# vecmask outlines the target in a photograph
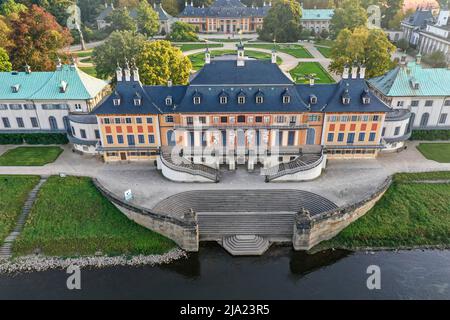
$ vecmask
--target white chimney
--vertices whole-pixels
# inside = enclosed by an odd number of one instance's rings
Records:
[[[365,78],[366,67],[363,63],[361,66],[360,64],[359,72],[360,78],[363,79]]]
[[[208,48],[206,48],[205,53],[205,64],[210,64],[211,56],[210,58],[210,53]]]
[[[125,62],[125,67],[124,71],[125,81],[130,81],[131,79],[131,74],[128,61],[126,59]]]
[[[349,77],[349,68],[348,64],[345,64],[344,67],[342,77],[344,79],[348,79]]]
[[[314,86],[315,80],[314,76],[310,76],[309,79],[309,84],[310,86]]]
[[[245,55],[244,46],[241,41],[237,46],[237,66],[244,66],[245,64]]]
[[[173,84],[171,79],[170,78],[167,82],[167,86],[170,87],[172,87]]]
[[[116,70],[116,76],[117,82],[123,81],[123,73],[122,69],[119,65],[118,63]]]
[[[277,54],[275,49],[273,49],[271,55],[271,63],[277,63]]]
[[[356,64],[353,64],[352,66],[351,73],[351,77],[352,79],[356,79],[357,77],[358,72],[358,68]]]

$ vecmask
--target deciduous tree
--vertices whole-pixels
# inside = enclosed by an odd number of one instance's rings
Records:
[[[0,8],[0,15],[6,16],[6,17],[10,16],[14,14],[19,14],[19,13],[27,10],[26,6],[20,3],[17,3],[13,0],[6,0],[1,3]]]
[[[137,26],[135,20],[131,17],[129,12],[127,8],[118,8],[120,9],[115,9],[107,19],[107,20],[111,22],[111,26],[113,30],[118,31],[126,31],[124,30],[132,31],[136,31]]]
[[[61,50],[72,42],[72,38],[68,29],[60,26],[54,17],[44,9],[36,5],[32,5],[29,11],[19,13],[18,17],[11,20],[11,34],[12,48],[9,52],[14,69],[20,68],[27,63],[35,70],[52,70],[55,66],[55,61],[58,54]]]
[[[393,67],[393,63],[391,60],[391,55],[395,50],[395,46],[390,43],[385,33],[381,30],[375,29],[369,30],[364,27],[359,27],[352,31],[348,29],[343,29],[339,34],[331,51],[332,62],[329,69],[337,73],[341,74],[346,63],[364,63],[366,66],[366,77],[372,77],[382,75]]]
[[[333,38],[339,34],[341,30],[346,29],[353,30],[358,27],[367,25],[367,14],[365,9],[361,5],[360,0],[344,0],[341,6],[335,9],[335,11],[330,23],[330,27]]]
[[[444,52],[440,51],[435,51],[435,52],[428,54],[423,57],[423,61],[427,64],[434,68],[443,68],[447,67],[447,65],[446,56]]]
[[[171,32],[167,37],[167,39],[172,41],[179,42],[185,42],[198,41],[198,37],[195,31],[195,27],[187,23],[179,21],[178,21],[173,24],[171,28]]]
[[[11,42],[10,37],[11,29],[7,21],[4,17],[0,16],[0,47],[7,48],[9,48],[12,44],[12,40]]]
[[[6,50],[5,49],[0,47],[0,72],[8,72],[12,70],[12,65],[10,61],[9,56]]]
[[[151,37],[157,34],[159,30],[159,17],[157,13],[147,1],[142,0],[137,8],[137,20],[138,32],[142,33],[148,37]]]
[[[184,84],[188,83],[190,71],[192,67],[191,63],[188,57],[184,56],[179,48],[173,46],[169,41],[159,40],[160,41],[146,42],[144,48],[139,54],[136,60],[136,62],[139,68],[140,78],[143,83],[149,85],[166,85],[168,80],[172,80],[173,84]]]
[[[272,6],[264,20],[262,29],[258,31],[259,38],[266,41],[271,41],[275,39],[278,42],[293,42],[299,40],[302,29],[300,21],[302,13],[300,4],[294,0],[278,0],[272,4]]]

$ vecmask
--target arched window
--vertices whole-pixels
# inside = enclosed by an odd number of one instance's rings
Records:
[[[411,113],[410,122],[409,120],[408,126],[408,131],[407,129],[408,133],[413,128],[416,114],[415,113]]]
[[[429,117],[429,113],[424,113],[421,118],[420,125],[422,127],[426,127],[428,123]]]
[[[313,145],[311,144],[315,144],[315,129],[313,128],[308,128],[307,131],[307,135],[306,144]]]
[[[167,133],[167,142],[169,146],[175,146],[175,135],[173,130],[168,130]]]
[[[49,121],[50,129],[53,130],[58,130],[58,125],[55,117],[51,116],[49,117]]]

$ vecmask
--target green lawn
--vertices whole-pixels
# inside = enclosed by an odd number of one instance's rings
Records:
[[[322,40],[317,40],[316,39],[315,44],[321,46],[332,47],[335,43],[335,41],[334,40],[324,39],[320,39]]]
[[[331,48],[327,47],[316,47],[317,50],[326,58],[330,58],[331,52]]]
[[[176,246],[172,241],[131,221],[104,197],[100,193],[93,184],[90,178],[80,177],[67,177],[51,176],[43,186],[33,207],[22,233],[15,243],[14,250],[14,255],[22,255],[31,253],[34,249],[38,248],[46,255],[63,257],[94,254],[98,251],[110,255],[160,254],[166,252]]]
[[[78,57],[80,58],[84,57],[88,57],[92,55],[93,51],[91,48],[90,50],[82,51],[80,51],[72,52],[73,55]]]
[[[79,69],[88,74],[94,77],[96,77],[96,71],[95,66],[91,66],[93,67],[79,67]]]
[[[276,44],[276,50],[293,56],[297,58],[311,58],[313,57],[305,48],[300,45],[292,44]],[[270,50],[272,50],[274,46],[273,44],[265,43],[250,43],[246,45],[248,46],[246,47],[260,48]]]
[[[387,247],[394,248],[402,246],[450,245],[450,184],[413,183],[406,181],[421,178],[426,179],[431,176],[435,179],[449,178],[450,172],[432,174],[411,174],[410,178],[406,172],[395,177],[394,182],[377,204],[365,215],[346,228],[334,238],[319,245],[318,248],[343,248],[352,249],[364,247]]]
[[[202,43],[198,43],[194,44],[174,44],[174,46],[179,47],[183,52],[193,50],[199,49],[206,48],[206,44]],[[223,44],[208,44],[209,49],[210,48],[223,47]]]
[[[194,70],[198,70],[204,66],[204,53],[193,54],[188,56],[191,61]],[[251,58],[258,59],[266,59],[271,60],[271,54],[267,53],[249,50],[245,50],[245,55]],[[211,53],[211,58],[228,54],[233,55],[237,54],[237,50],[212,50]],[[277,57],[277,64],[281,64],[282,62],[281,58]]]
[[[223,38],[209,38],[208,41],[217,42],[234,42],[238,43],[240,41],[248,41],[252,39],[250,38],[245,38],[239,39],[241,38],[229,38],[231,39]]]
[[[36,185],[39,180],[38,176],[18,176],[1,175],[0,178],[0,245],[1,245],[6,236],[13,230],[18,216],[21,212],[22,208],[27,197],[32,188]]]
[[[417,147],[417,149],[421,152],[424,157],[430,160],[433,160],[442,163],[450,163],[450,143],[420,143]]]
[[[301,62],[293,69],[289,71],[293,79],[298,83],[309,83],[309,80],[299,79],[304,76],[312,73],[316,75],[315,83],[334,83],[335,81],[321,65],[317,62]]]
[[[48,163],[54,162],[63,151],[63,149],[59,147],[55,146],[48,146],[42,147],[39,146],[35,147],[18,147],[7,151],[0,156],[0,166],[42,166]]]

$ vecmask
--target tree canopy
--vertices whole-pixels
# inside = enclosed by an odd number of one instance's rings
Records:
[[[6,50],[5,49],[0,47],[0,72],[8,72],[12,70],[12,65],[10,61],[9,56]]]
[[[27,64],[31,66],[34,70],[54,70],[56,57],[61,50],[72,42],[72,38],[68,29],[60,26],[56,21],[55,17],[39,6],[32,5],[30,10],[21,13],[10,21],[10,39],[12,43],[11,47],[8,51],[14,68],[18,69]]]
[[[296,0],[278,0],[273,3],[264,20],[262,29],[258,31],[259,37],[261,40],[270,41],[275,40],[279,42],[293,42],[299,40],[302,29],[300,20],[302,15],[301,6]]]
[[[365,9],[361,6],[360,0],[344,0],[341,6],[335,9],[335,11],[330,23],[330,30],[334,38],[339,34],[341,30],[346,29],[353,30],[358,27],[365,26],[367,25],[367,13]]]
[[[393,63],[391,60],[391,55],[395,50],[395,46],[390,43],[386,35],[382,30],[376,29],[370,30],[364,27],[358,27],[352,31],[348,29],[343,29],[339,34],[331,51],[331,57],[332,61],[330,65],[330,70],[335,72],[341,74],[346,63],[364,63],[366,66],[366,77],[375,77],[383,74],[393,67]]]
[[[159,30],[159,17],[157,13],[148,2],[145,0],[141,1],[137,8],[137,21],[138,31],[144,34],[148,37],[151,37],[157,34]]]
[[[27,7],[21,3],[17,3],[13,0],[6,0],[1,3],[0,8],[0,15],[6,16],[7,17],[12,15],[13,14],[19,14],[19,13],[27,10]]]
[[[195,31],[195,27],[187,23],[179,21],[178,21],[173,24],[171,28],[171,32],[167,37],[167,39],[172,41],[179,42],[185,42],[198,41],[198,37]]]
[[[173,46],[169,41],[159,40],[160,41],[146,42],[144,48],[137,57],[136,62],[140,71],[140,78],[143,83],[149,85],[163,85],[167,84],[168,80],[172,80],[173,84],[186,84],[189,79],[190,70],[192,69],[192,65],[188,57],[184,56],[179,48]]]
[[[424,56],[423,59],[424,62],[434,68],[443,68],[447,67],[447,65],[446,56],[444,52],[440,51],[436,51],[431,53]]]
[[[114,75],[117,63],[123,62],[125,58],[129,60],[133,59],[137,60],[138,54],[143,49],[146,40],[144,36],[130,31],[115,31],[110,35],[102,45],[95,48],[93,52],[93,59],[95,63],[97,75],[102,78],[107,78]]]
[[[112,26],[112,29],[116,31],[136,31],[137,26],[136,23],[132,17],[131,17],[129,12],[127,8],[118,8],[120,9],[115,9],[107,19],[107,20],[111,22]]]

